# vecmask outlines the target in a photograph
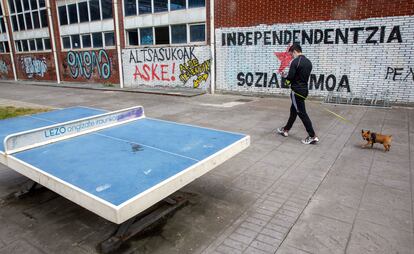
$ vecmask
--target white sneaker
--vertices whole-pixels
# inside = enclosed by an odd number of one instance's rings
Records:
[[[288,131],[285,130],[284,127],[279,127],[281,128],[277,128],[277,132],[281,135],[285,137],[288,137]]]
[[[317,136],[313,137],[308,136],[307,138],[301,141],[304,144],[315,144],[319,142],[319,138]]]

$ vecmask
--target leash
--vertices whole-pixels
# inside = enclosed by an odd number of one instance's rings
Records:
[[[323,109],[325,111],[329,113],[337,118],[342,121],[349,124],[354,125],[355,125],[354,123],[342,116],[324,107],[319,103],[316,104]],[[291,90],[295,95],[299,96],[299,97],[304,99],[305,102],[307,98],[297,93],[291,89]],[[299,65],[301,60],[301,56],[300,54],[298,61],[297,67],[299,67]],[[288,86],[290,86],[291,82],[292,81],[287,80],[285,81]],[[312,102],[311,100],[310,102]]]
[[[356,125],[353,122],[340,115],[339,114],[332,111],[324,107],[319,103],[310,101],[308,99],[308,101],[317,105],[325,111],[329,113],[337,118],[343,122],[353,125]],[[299,97],[304,99],[306,102],[307,98],[302,95],[301,95],[297,93],[291,89],[292,92]],[[286,82],[288,82],[287,85],[290,85],[290,83],[287,79]]]

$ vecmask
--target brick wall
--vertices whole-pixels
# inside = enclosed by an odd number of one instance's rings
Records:
[[[289,93],[289,89],[284,88],[284,82],[279,72],[288,70],[289,56],[284,53],[291,42],[298,42],[302,44],[304,53],[314,64],[309,86],[312,95],[325,95],[330,91],[340,92],[350,94],[355,97],[374,98],[385,96],[396,102],[414,102],[414,16],[392,16],[394,17],[374,18],[355,20],[338,20],[275,24],[246,27],[236,27],[215,29],[216,36],[217,90],[253,93],[278,94]]]
[[[115,49],[110,50],[100,49],[95,50],[69,51],[60,53],[61,57],[63,60],[61,64],[62,81],[73,82],[86,82],[110,84],[119,83],[119,74],[117,53]]]
[[[261,24],[295,23],[311,21],[334,20],[356,20],[374,17],[402,16],[414,14],[414,0],[339,0],[335,1],[329,0],[298,0],[294,1],[266,0],[255,1],[247,0],[231,0],[227,1],[215,1],[215,28],[226,27],[236,27],[253,26]]]
[[[17,75],[18,79],[23,80],[34,80],[47,81],[56,80],[56,72],[54,59],[52,53],[44,52],[46,53],[19,53],[15,55],[15,62]]]

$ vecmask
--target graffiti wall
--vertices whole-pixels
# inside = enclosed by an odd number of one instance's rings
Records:
[[[56,80],[56,72],[53,58],[51,54],[47,53],[42,53],[36,54],[33,53],[29,54],[18,54],[16,57],[16,68],[17,74],[19,79],[26,80]]]
[[[210,84],[211,55],[209,46],[189,46],[187,47],[146,48],[128,49],[124,49],[122,54],[124,77],[124,82],[126,87],[150,86],[153,87],[173,87],[184,88],[205,89],[209,88]]]
[[[0,79],[3,80],[9,80],[14,79],[12,66],[11,62],[11,58],[9,54],[0,54]]]
[[[361,20],[343,20],[267,25],[251,27],[216,29],[217,85],[217,90],[251,93],[260,93],[271,94],[290,93],[281,75],[282,72],[287,72],[292,58],[286,51],[291,43],[301,43],[304,54],[313,62],[313,69],[309,84],[310,94],[323,96],[332,91],[370,98],[387,94],[391,101],[406,102],[414,102],[414,16],[403,16],[399,17],[373,18]]]
[[[61,52],[63,61],[62,64],[62,80],[71,82],[106,83],[110,84],[119,83],[119,77],[118,64],[116,50],[96,49],[98,50],[78,51]]]

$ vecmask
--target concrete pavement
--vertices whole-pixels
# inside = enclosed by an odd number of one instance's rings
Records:
[[[274,134],[275,129],[285,123],[289,114],[290,101],[286,98],[265,98],[228,95],[204,95],[190,98],[145,94],[10,84],[0,83],[0,104],[47,106],[53,108],[80,105],[113,110],[136,105],[144,105],[147,116],[226,130],[242,132],[251,135],[252,143],[248,149],[187,186],[183,190],[193,194],[188,205],[177,212],[161,225],[142,236],[130,240],[119,253],[284,253],[414,253],[413,218],[413,163],[411,159],[414,154],[414,111],[410,108],[377,109],[358,107],[327,105],[328,108],[347,117],[356,125],[346,124],[319,109],[318,103],[308,103],[308,111],[322,143],[312,146],[301,145],[300,141],[306,134],[299,118],[287,139]],[[41,190],[25,199],[14,200],[7,197],[27,180],[22,176],[0,165],[0,253],[96,253],[95,246],[115,229],[114,225],[48,190]],[[379,144],[372,149],[362,149],[361,128],[394,135],[391,151],[385,154]]]

